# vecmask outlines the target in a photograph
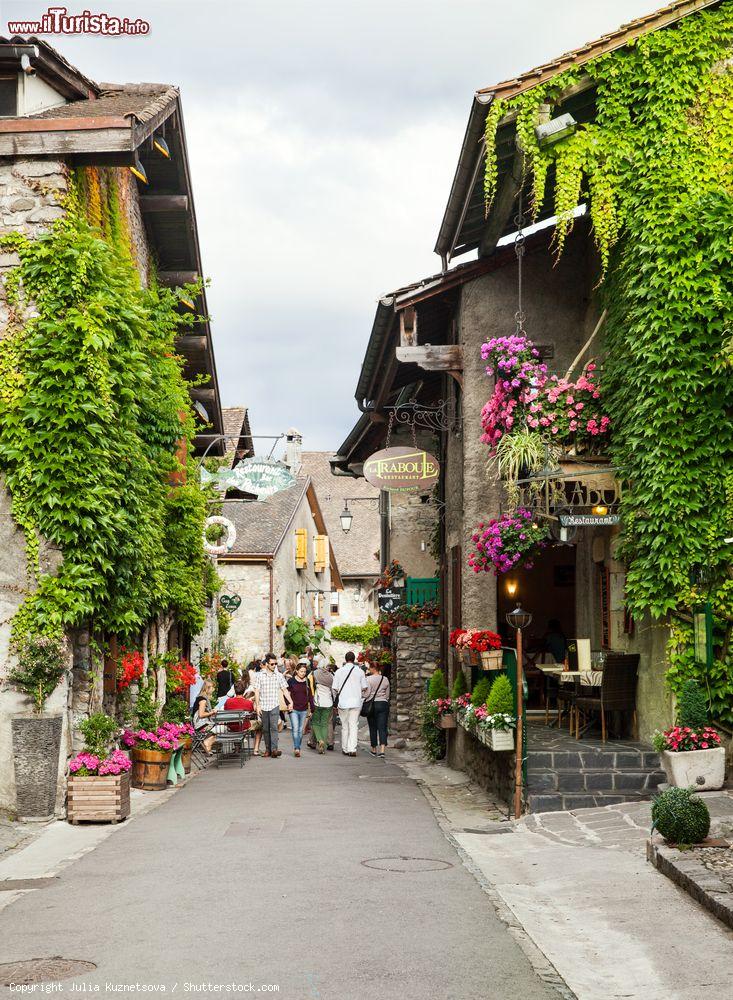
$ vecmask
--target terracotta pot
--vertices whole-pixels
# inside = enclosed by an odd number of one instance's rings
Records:
[[[475,666],[479,666],[479,655],[477,651],[471,650],[469,652],[469,661],[470,665]]]
[[[661,755],[661,762],[669,784],[678,787],[693,787],[696,791],[715,790],[723,787],[725,776],[725,750],[722,746],[709,749],[679,752],[663,751]]]
[[[191,771],[192,753],[192,739],[189,737],[184,737],[180,740],[182,748],[182,756],[181,758],[185,773],[189,775]]]
[[[172,754],[168,752],[163,752],[134,747],[131,751],[130,755],[133,765],[131,776],[131,783],[133,787],[148,790],[165,790],[167,774]]]
[[[439,723],[441,729],[452,729],[456,728],[456,721],[454,713],[445,713],[440,716]]]
[[[118,775],[86,776],[69,775],[67,786],[67,809],[68,821],[74,825],[82,821],[107,822],[116,823],[130,815],[130,773]]]

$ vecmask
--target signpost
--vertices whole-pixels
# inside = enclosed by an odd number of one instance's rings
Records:
[[[374,487],[391,492],[427,491],[432,488],[439,479],[440,465],[433,455],[417,448],[393,447],[372,454],[364,463],[364,478]]]
[[[386,587],[378,590],[378,603],[379,611],[389,614],[393,612],[405,602],[405,588],[391,587]]]
[[[264,500],[273,495],[294,485],[296,480],[289,468],[280,462],[265,458],[254,457],[245,459],[231,469],[222,469],[213,474],[201,467],[201,483],[213,482],[217,488],[224,490],[233,489],[256,496],[259,501]]]

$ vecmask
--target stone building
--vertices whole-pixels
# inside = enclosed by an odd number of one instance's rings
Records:
[[[179,91],[169,84],[96,84],[42,40],[0,39],[2,117],[0,121],[0,235],[22,233],[34,240],[65,215],[74,178],[90,186],[76,188],[75,195],[83,200],[113,188],[129,239],[129,252],[143,285],[148,284],[154,262],[158,284],[172,288],[196,281],[202,273],[198,236]],[[49,701],[46,709],[63,718],[62,750],[59,763],[57,808],[63,807],[64,771],[76,719],[109,703],[115,692],[114,665],[95,660],[95,642],[109,637],[91,636],[81,622],[79,630],[70,635],[70,672]],[[185,306],[203,317],[175,345],[185,360],[185,375],[199,384],[190,390],[199,422],[196,446],[202,451],[209,435],[222,433],[222,413],[204,288]],[[30,584],[25,539],[12,516],[9,496],[0,477],[0,677],[5,678],[15,659],[9,646],[12,621]],[[5,683],[0,698],[0,808],[13,810],[15,803],[10,717],[28,713],[29,701]],[[143,638],[146,654],[189,642],[172,617],[163,615],[151,622]],[[9,308],[5,292],[7,277],[20,260],[14,252],[0,252],[0,340],[8,333]],[[41,539],[40,572],[53,574],[63,558],[63,552]]]

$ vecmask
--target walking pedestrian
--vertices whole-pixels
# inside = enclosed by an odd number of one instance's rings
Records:
[[[282,755],[278,747],[278,727],[280,707],[280,692],[282,691],[286,705],[292,710],[292,702],[285,678],[277,669],[277,661],[274,653],[267,653],[263,659],[261,671],[256,675],[255,698],[255,707],[262,726],[262,731],[266,749],[263,756],[276,758]]]
[[[216,675],[216,692],[217,702],[231,696],[235,680],[234,675],[229,667],[228,660],[223,659],[219,670]],[[217,707],[222,707],[223,703]]]
[[[313,715],[311,726],[313,737],[313,741],[308,744],[312,749],[317,749],[319,754],[323,754],[330,741],[329,736],[329,725],[331,721],[333,712],[333,676],[323,663],[319,662],[309,679],[313,701]]]
[[[367,670],[367,676],[368,690],[365,696],[364,704],[370,735],[371,755],[385,757],[388,735],[388,725],[390,694],[390,683],[388,678],[383,675],[381,666],[377,663],[369,663]]]
[[[293,708],[290,715],[293,740],[294,756],[299,758],[301,754],[301,748],[303,732],[306,720],[313,707],[313,699],[307,679],[307,664],[299,663],[296,668],[295,674],[288,683],[289,690],[292,701]]]
[[[358,722],[364,694],[369,687],[363,670],[355,663],[355,654],[350,651],[346,653],[344,664],[336,672],[333,679],[333,690],[337,697],[338,714],[341,724],[341,738],[342,754],[353,757],[357,756]]]

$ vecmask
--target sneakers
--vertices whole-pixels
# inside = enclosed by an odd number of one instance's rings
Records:
[[[279,750],[272,750],[271,755],[272,758],[277,758],[281,756],[283,752],[278,749]]]
[[[317,749],[319,754],[324,754],[325,750],[325,745],[324,741],[319,741],[317,745]]]

